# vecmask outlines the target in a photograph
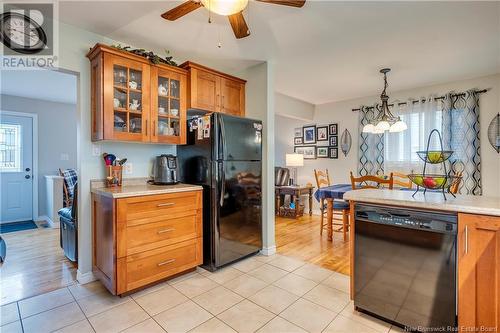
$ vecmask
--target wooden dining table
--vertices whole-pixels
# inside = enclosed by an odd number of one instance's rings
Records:
[[[320,203],[322,198],[326,201],[327,205],[327,228],[328,240],[332,241],[333,237],[333,206],[335,199],[342,200],[345,193],[353,189],[351,184],[335,184],[330,186],[318,188],[314,194],[315,199]]]

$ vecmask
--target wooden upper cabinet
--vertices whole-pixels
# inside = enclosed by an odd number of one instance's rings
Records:
[[[151,78],[151,101],[152,105],[151,112],[151,141],[154,142],[176,144],[186,144],[186,116],[187,78],[185,74],[182,74],[165,67],[153,66]]]
[[[245,84],[232,80],[224,78],[221,78],[221,112],[222,112],[238,116],[243,116],[245,108]]]
[[[480,329],[481,327],[490,331],[496,331],[500,325],[500,217],[465,214],[459,214],[458,249],[458,323],[462,331],[472,332],[474,328]]]
[[[91,62],[91,112],[92,116],[91,127],[93,141],[106,140],[179,144],[185,143],[186,137],[186,123],[187,71],[178,67],[168,66],[163,64],[153,65],[146,59],[128,52],[100,44],[96,44],[87,55]],[[159,84],[166,85],[166,96],[159,95]]]
[[[221,112],[238,116],[245,116],[245,87],[246,81],[192,62],[186,62],[179,66],[189,71],[188,78],[188,108],[197,109],[213,112]]]

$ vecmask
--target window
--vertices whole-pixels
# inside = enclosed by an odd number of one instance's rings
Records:
[[[4,124],[0,124],[0,172],[21,172],[21,125]]]
[[[441,133],[442,125],[442,113],[440,103],[435,101],[433,99],[424,103],[421,102],[407,106],[402,109],[397,113],[408,126],[408,130],[398,133],[386,133],[384,136],[384,160],[386,173],[396,171],[405,173],[416,172],[420,172],[423,164],[417,154],[417,151],[426,149],[428,137],[431,130],[437,128]],[[439,149],[439,143],[436,137],[431,142],[431,149]]]

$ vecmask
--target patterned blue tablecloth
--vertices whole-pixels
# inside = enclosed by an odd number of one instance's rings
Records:
[[[315,191],[314,196],[315,198],[319,203],[320,199],[334,198],[332,199],[343,199],[343,195],[347,192],[353,189],[351,184],[337,184],[326,187],[322,187]]]

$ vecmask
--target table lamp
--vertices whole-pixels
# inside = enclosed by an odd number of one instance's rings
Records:
[[[293,167],[293,171],[292,186],[293,184],[297,185],[298,177],[297,167],[302,167],[304,164],[304,159],[302,154],[293,153],[291,154],[286,154],[286,166],[289,167]]]

